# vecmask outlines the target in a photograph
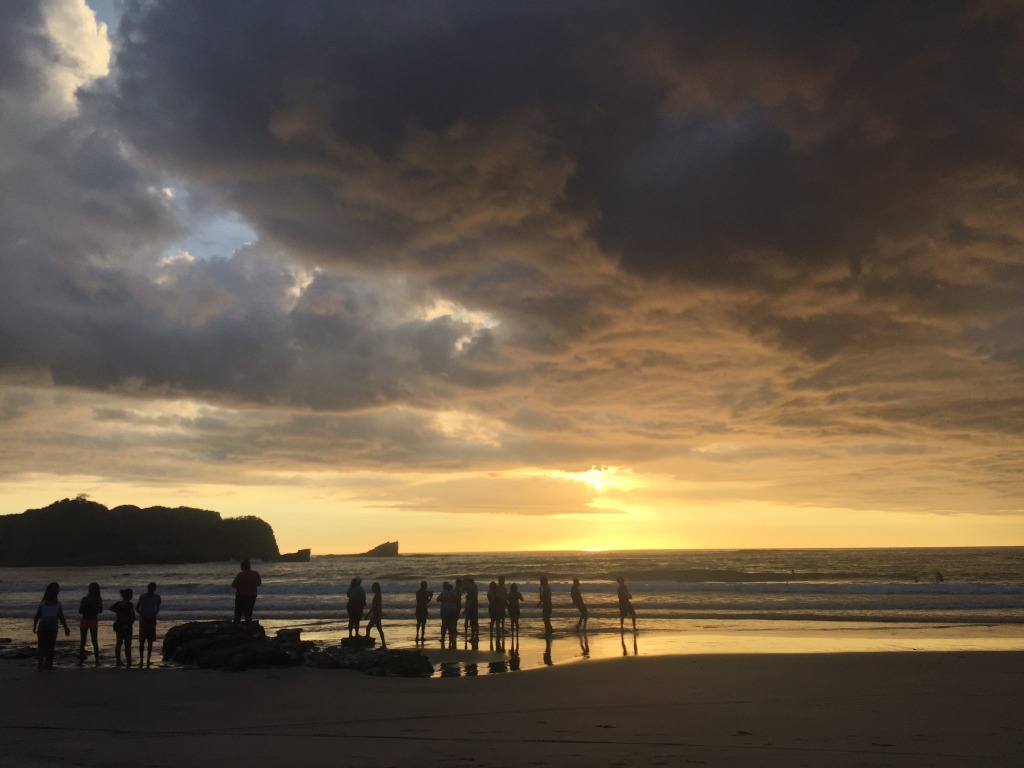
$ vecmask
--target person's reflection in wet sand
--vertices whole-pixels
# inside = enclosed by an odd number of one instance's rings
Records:
[[[548,666],[553,666],[552,655],[552,639],[550,634],[547,634],[545,640],[545,650],[543,656],[543,663]]]
[[[589,643],[587,633],[585,629],[580,633],[579,638],[582,655],[585,658],[589,658],[590,651],[589,650]]]
[[[622,646],[623,656],[628,656],[629,654],[627,648],[626,637],[626,633],[624,630],[620,630],[620,634]],[[638,656],[638,650],[637,635],[631,632],[633,641],[632,644],[633,655]]]

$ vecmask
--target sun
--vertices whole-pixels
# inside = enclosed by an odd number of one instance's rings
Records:
[[[605,489],[625,490],[637,486],[638,482],[633,476],[632,470],[618,467],[592,467],[588,470],[583,472],[570,472],[558,470],[550,470],[543,473],[550,477],[569,480],[589,485],[595,491],[601,491]]]

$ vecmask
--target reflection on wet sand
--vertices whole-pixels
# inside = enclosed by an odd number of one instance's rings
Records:
[[[467,658],[445,659],[436,663],[439,677],[471,677],[480,675],[519,671],[523,668],[518,633],[510,633],[492,644],[490,653],[483,651]],[[543,666],[555,666],[555,651],[557,646],[565,653],[570,636],[556,635],[536,638],[544,641],[541,659]],[[591,659],[590,633],[583,631],[575,634],[579,647],[579,653],[567,654],[561,657],[565,663]],[[637,633],[627,631],[620,633],[620,645],[623,656],[639,656]],[[611,649],[615,647],[605,642],[594,658],[609,658]],[[611,633],[606,633],[606,641],[615,636]],[[499,653],[502,658],[494,658]],[[536,656],[533,663],[536,667]]]

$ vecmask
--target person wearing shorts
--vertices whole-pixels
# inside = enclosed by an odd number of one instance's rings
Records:
[[[130,670],[132,665],[131,657],[133,632],[136,616],[133,601],[133,590],[129,588],[119,590],[122,599],[112,605],[110,609],[115,615],[113,626],[115,634],[115,660],[117,668],[124,666]],[[121,654],[123,648],[126,662],[122,663]]]
[[[139,667],[143,667],[143,654],[148,644],[148,650],[146,654],[146,666],[150,667],[153,643],[156,641],[157,615],[160,610],[161,598],[156,592],[157,584],[150,582],[147,587],[147,592],[139,598],[136,607],[139,619],[138,635],[139,639]]]
[[[79,609],[81,616],[80,625],[80,639],[79,658],[80,662],[84,662],[87,637],[91,636],[95,664],[99,667],[98,634],[98,617],[103,611],[103,605],[99,583],[93,582],[88,585],[87,595],[82,598]]]

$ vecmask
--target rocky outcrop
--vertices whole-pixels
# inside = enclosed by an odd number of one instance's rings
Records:
[[[252,559],[269,560],[278,558],[279,552],[273,530],[266,522],[256,517],[222,518],[218,512],[185,507],[178,508],[121,506],[111,509],[82,497],[59,501],[41,509],[28,510],[19,514],[0,516],[0,566],[120,565],[131,563],[178,563]]]
[[[322,669],[347,669],[378,676],[429,677],[433,674],[433,666],[419,650],[375,649],[372,642],[361,641],[340,647],[318,647],[315,643],[301,641],[299,630],[280,630],[275,638],[269,638],[257,621],[249,627],[227,621],[191,622],[173,627],[165,635],[162,652],[165,660],[176,664],[233,671],[255,668],[304,665]]]
[[[250,625],[238,624],[228,621],[211,621],[207,622],[191,622],[173,627],[165,635],[161,653],[166,661],[189,666],[235,671],[254,668],[302,665],[305,650],[312,647],[311,643],[304,644],[299,639],[298,632],[288,632],[276,638],[268,638],[263,628],[256,621]]]
[[[310,562],[311,556],[311,549],[301,549],[292,553],[282,553],[277,559],[278,562],[297,562],[306,563]]]
[[[398,556],[399,541],[393,542],[385,542],[360,555],[366,557],[393,557]]]

